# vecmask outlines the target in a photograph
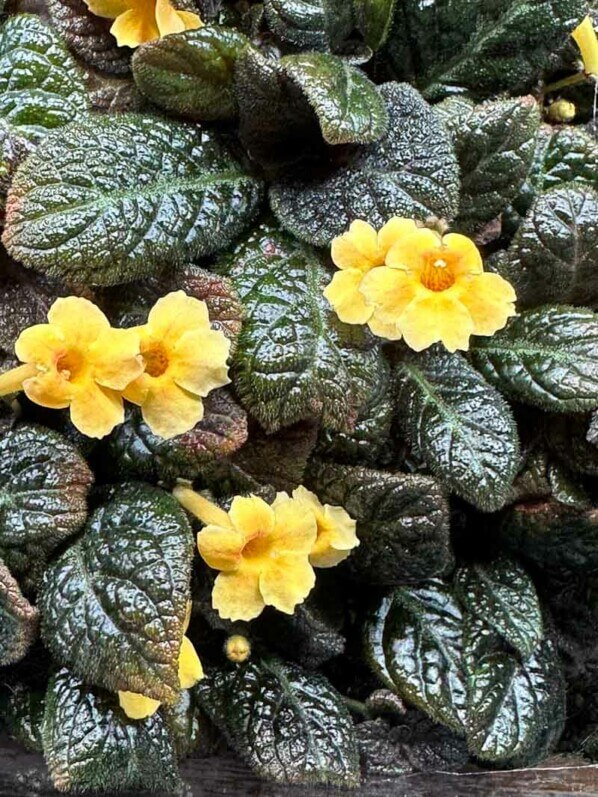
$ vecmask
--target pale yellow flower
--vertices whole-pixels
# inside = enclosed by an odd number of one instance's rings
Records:
[[[97,16],[115,20],[110,29],[111,34],[116,38],[118,45],[134,48],[146,42],[154,40],[169,34],[202,27],[203,24],[198,14],[176,9],[169,0],[84,0],[90,11]]]
[[[587,75],[598,78],[598,38],[590,16],[586,16],[577,28],[573,31],[572,35],[579,48],[582,58],[584,66],[584,71]]]

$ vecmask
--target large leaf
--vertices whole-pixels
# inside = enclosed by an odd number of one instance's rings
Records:
[[[361,545],[353,551],[347,563],[351,573],[360,580],[377,585],[392,586],[442,574],[452,565],[453,559],[450,543],[447,501],[438,483],[428,476],[388,472],[316,462],[309,471],[308,481],[323,503],[343,506],[357,522],[357,534]]]
[[[455,577],[459,597],[470,613],[486,623],[520,653],[524,659],[530,656],[542,641],[544,631],[541,610],[534,584],[523,568],[514,561],[506,558],[500,558],[487,565],[477,564],[460,568]]]
[[[30,151],[34,148],[35,144],[21,134],[4,119],[0,119],[0,211],[4,212],[5,198],[14,174],[18,166]]]
[[[164,264],[208,254],[229,244],[244,228],[256,212],[260,196],[260,183],[246,175],[212,134],[195,127],[144,115],[96,116],[74,124],[43,142],[15,175],[8,199],[4,242],[14,258],[43,272],[79,283],[108,285],[132,280],[158,271]]]
[[[87,99],[82,74],[60,38],[52,29],[35,16],[19,15],[8,19],[0,29],[0,117],[20,134],[34,141],[40,140],[49,130],[60,127],[84,114],[87,109]]]
[[[517,433],[510,409],[502,397],[458,354],[451,355],[436,349],[418,355],[406,356],[397,369],[397,403],[401,425],[408,440],[438,478],[452,490],[484,511],[497,511],[507,500],[518,463],[519,447]]]
[[[122,690],[142,693],[158,700],[174,702],[179,692],[178,660],[188,597],[192,555],[192,537],[184,512],[169,494],[148,486],[128,485],[117,488],[109,502],[94,512],[81,539],[47,568],[39,595],[43,639],[55,658],[89,682],[113,691]]]
[[[211,672],[195,688],[202,707],[223,732],[231,745],[260,776],[283,783],[320,784],[355,786],[359,781],[359,762],[352,720],[340,696],[321,674],[307,672],[296,666],[273,659],[254,661],[238,667]]]
[[[5,434],[0,441],[0,548],[2,556],[12,571],[22,572],[35,561],[43,558],[82,527],[87,515],[87,496],[93,477],[84,459],[73,445],[56,433],[38,426],[23,425]]]
[[[38,612],[22,594],[19,585],[4,563],[0,559],[0,667],[15,663],[24,657],[37,635],[38,619]]]
[[[508,326],[493,337],[476,338],[472,351],[472,361],[490,382],[511,398],[556,412],[576,413],[598,407],[598,316],[587,309],[563,306],[547,306],[525,312],[510,320]]]
[[[408,85],[389,83],[379,89],[387,107],[389,119],[388,132],[379,142],[359,149],[346,166],[337,169],[330,175],[312,182],[299,181],[274,184],[270,192],[271,205],[280,222],[295,235],[317,245],[327,246],[333,238],[346,230],[354,219],[361,217],[379,229],[392,215],[423,219],[432,215],[451,218],[456,214],[458,203],[458,166],[449,136],[438,117],[415,89]]]
[[[365,399],[362,374],[379,367],[380,353],[361,329],[344,325],[336,320],[321,292],[328,277],[317,252],[274,226],[266,224],[257,228],[221,259],[219,268],[230,276],[246,310],[246,317],[233,361],[233,381],[242,403],[267,431],[271,432],[306,418],[321,417],[324,425],[336,428],[349,428]]]
[[[63,668],[50,680],[46,696],[46,704],[42,732],[44,754],[54,786],[59,791],[75,792],[102,791],[118,792],[127,790],[144,789],[167,794],[175,791],[180,784],[175,753],[166,724],[160,713],[139,721],[128,720],[118,706],[114,696],[93,690],[77,677]]]
[[[230,28],[213,26],[206,27],[175,34],[146,43],[137,49],[132,62],[133,74],[138,87],[153,102],[166,110],[191,119],[210,121],[233,118],[236,114],[237,106],[234,90],[234,73],[236,61],[239,55],[251,43],[244,35]]]
[[[352,31],[352,11],[350,2],[346,0],[265,0],[264,4],[267,22],[272,31],[283,40],[302,48],[325,51],[339,46],[347,35]]]
[[[526,307],[551,302],[567,302],[584,305],[598,305],[598,278],[595,266],[595,255],[598,244],[598,194],[588,186],[572,184],[554,188],[539,195],[518,231],[509,250],[505,274],[514,285],[520,303]]]
[[[374,51],[380,48],[385,42],[390,32],[395,8],[396,0],[353,0],[355,18],[357,26],[362,34],[367,45]]]
[[[284,70],[301,89],[309,101],[318,118],[324,139],[330,144],[369,143],[381,138],[387,130],[388,115],[384,101],[374,85],[361,70],[335,55],[320,53],[305,53],[286,56],[280,61]]]

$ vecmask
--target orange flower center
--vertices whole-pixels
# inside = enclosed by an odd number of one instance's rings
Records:
[[[454,256],[447,252],[440,250],[432,250],[424,255],[424,265],[421,271],[420,276],[421,283],[430,290],[437,292],[444,291],[453,285],[455,281],[454,271],[453,270]]]
[[[75,381],[81,374],[84,369],[85,363],[85,359],[79,351],[75,349],[70,349],[59,355],[56,361],[56,367],[59,374],[65,379],[69,381]]]
[[[168,367],[169,363],[169,359],[165,347],[160,343],[153,342],[146,346],[142,345],[140,350],[145,362],[145,372],[152,377],[158,377],[164,374]]]
[[[259,559],[269,554],[271,547],[271,540],[269,535],[260,531],[251,539],[244,546],[242,554],[244,558],[253,559]]]

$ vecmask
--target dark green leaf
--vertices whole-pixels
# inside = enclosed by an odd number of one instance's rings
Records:
[[[177,757],[184,758],[195,752],[202,742],[201,738],[205,731],[206,720],[199,713],[194,692],[190,690],[182,690],[179,699],[174,705],[161,707],[161,713],[169,730]]]
[[[38,622],[38,611],[22,594],[19,585],[4,563],[0,559],[0,666],[6,666],[22,659],[37,636]]]
[[[449,136],[437,115],[411,86],[388,83],[379,88],[387,107],[389,118],[388,132],[379,142],[359,149],[347,165],[338,169],[329,176],[313,182],[275,183],[270,192],[271,205],[280,222],[295,235],[316,245],[327,246],[334,237],[344,232],[355,218],[362,218],[379,229],[393,215],[424,219],[432,215],[451,218],[456,214],[458,203],[458,167]]]
[[[510,320],[506,328],[492,337],[475,339],[472,349],[472,362],[488,380],[509,397],[550,411],[574,413],[598,407],[598,316],[587,309],[563,306],[548,306],[525,312]]]
[[[410,443],[439,479],[458,494],[484,511],[496,511],[506,502],[518,464],[519,446],[516,428],[509,407],[496,390],[485,382],[460,354],[451,355],[435,349],[424,353],[407,357],[398,366],[398,384],[397,405],[403,430]]]
[[[0,705],[2,713],[3,722],[10,737],[14,739],[22,746],[29,750],[39,753],[43,752],[41,733],[45,705],[44,703],[45,693],[31,687],[25,683],[19,682],[15,683],[7,683],[0,695]]]
[[[224,733],[232,747],[261,776],[281,783],[320,784],[355,786],[359,781],[359,759],[351,718],[340,696],[322,675],[307,672],[296,666],[269,659],[211,673],[199,683],[196,689],[201,706]]]
[[[272,31],[283,40],[302,48],[325,51],[338,46],[351,31],[353,22],[351,4],[348,0],[265,0],[264,4],[267,22]]]
[[[431,477],[414,474],[390,473],[362,468],[315,462],[309,471],[308,482],[323,503],[342,506],[357,522],[357,534],[361,545],[353,551],[347,563],[350,572],[360,580],[377,585],[392,586],[442,574],[452,565],[453,559],[449,536],[448,505],[439,484]]]
[[[94,691],[66,669],[61,669],[49,683],[42,734],[45,759],[55,788],[60,791],[85,792],[99,790],[106,792],[145,789],[167,794],[175,791],[180,784],[175,754],[168,729],[160,712],[142,721],[129,721],[116,704],[114,696]]]
[[[317,115],[324,139],[330,144],[369,143],[378,140],[386,133],[388,125],[388,115],[384,101],[376,87],[362,71],[337,56],[321,53],[306,53],[286,56],[281,61],[281,65],[306,96]]]
[[[390,32],[395,8],[396,0],[353,0],[355,18],[357,26],[363,36],[366,43],[372,50],[376,51],[384,44]]]
[[[509,250],[505,274],[514,285],[520,303],[526,307],[551,302],[562,302],[585,305],[598,304],[598,278],[595,266],[595,255],[598,244],[598,195],[588,186],[572,184],[554,188],[538,196],[517,233]]]
[[[233,362],[233,380],[242,403],[269,433],[309,417],[321,417],[324,425],[339,429],[349,428],[364,400],[362,374],[379,367],[381,354],[361,329],[351,328],[337,322],[321,292],[328,277],[318,252],[273,226],[261,225],[223,257],[219,267],[230,276],[246,310],[246,318]]]
[[[9,193],[4,241],[11,254],[26,265],[76,283],[115,284],[154,274],[167,263],[204,255],[226,246],[240,233],[256,212],[260,197],[260,183],[246,175],[211,133],[193,126],[148,116],[125,115],[117,116],[98,116],[73,124],[59,136],[44,140],[18,171]]]
[[[0,211],[4,210],[5,202],[5,198],[13,176],[16,169],[29,152],[33,149],[35,145],[19,133],[9,124],[5,120],[0,118]]]
[[[583,474],[592,477],[598,477],[598,448],[588,439],[590,419],[588,415],[580,415],[570,416],[560,415],[547,417],[545,434],[549,449],[575,473]]]
[[[561,184],[574,183],[587,184],[598,190],[598,141],[582,129],[569,126],[555,128],[545,125],[541,130],[536,148],[536,152],[528,180],[533,195]]]
[[[55,658],[91,683],[113,691],[121,690],[141,693],[158,700],[173,702],[179,693],[178,660],[188,596],[193,546],[189,525],[182,509],[170,494],[147,486],[130,485],[118,487],[109,502],[94,512],[81,539],[47,568],[39,595],[43,639]]]
[[[523,658],[530,656],[536,649],[542,640],[544,632],[540,605],[534,584],[523,568],[514,561],[506,558],[500,558],[487,565],[477,564],[461,568],[457,572],[455,577],[458,596],[470,613],[483,621],[520,653]]]
[[[137,49],[132,62],[133,74],[138,87],[155,104],[166,110],[191,119],[208,121],[230,119],[236,115],[237,107],[233,86],[235,64],[239,54],[251,44],[244,35],[232,29],[214,26],[207,26],[199,29],[190,30],[146,43]]]
[[[82,74],[59,36],[36,16],[18,15],[7,20],[0,29],[0,115],[16,132],[33,141],[38,141],[50,130],[60,127],[84,114],[87,109],[87,99]]]

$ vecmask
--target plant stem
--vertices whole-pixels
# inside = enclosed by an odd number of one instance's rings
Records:
[[[37,366],[33,364],[23,364],[0,374],[0,396],[8,395],[17,392],[21,390],[23,381],[38,374]]]
[[[589,79],[583,71],[576,74],[550,84],[544,88],[544,94],[552,93],[561,89],[579,84],[584,82]]]

